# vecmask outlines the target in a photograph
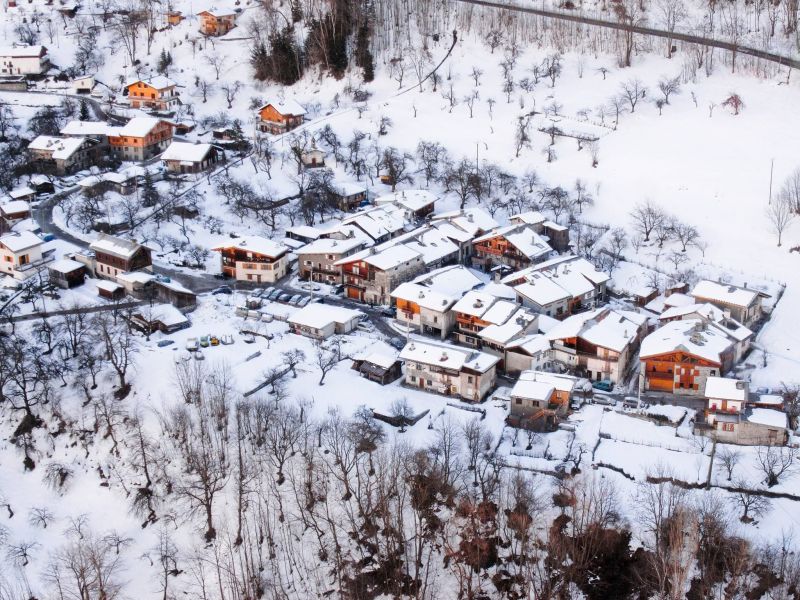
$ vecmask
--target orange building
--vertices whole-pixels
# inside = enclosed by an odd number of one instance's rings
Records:
[[[475,239],[473,243],[474,253],[472,259],[473,266],[481,268],[487,271],[495,267],[504,266],[514,270],[524,269],[545,259],[552,251],[546,240],[537,233],[533,227],[526,225],[510,225],[498,229]]]
[[[259,120],[258,125],[260,131],[273,134],[281,134],[296,128],[303,123],[306,111],[300,104],[293,100],[281,102],[270,102],[261,107],[258,111]]]
[[[167,23],[172,26],[179,25],[182,21],[184,17],[180,11],[173,11],[168,12],[167,17]]]
[[[158,76],[148,80],[134,80],[129,82],[126,87],[128,91],[129,103],[132,108],[148,108],[158,110],[169,110],[175,106],[180,102],[176,89],[176,83],[163,76]]]
[[[644,338],[641,345],[640,358],[643,364],[644,389],[648,390],[691,395],[702,395],[707,378],[721,376],[733,367],[735,352],[735,340],[722,328],[714,324],[699,319],[670,322]]]
[[[200,20],[200,32],[208,36],[223,36],[235,27],[236,12],[226,10],[210,9],[198,13]]]
[[[173,124],[165,120],[149,117],[137,117],[132,119],[123,127],[113,128],[109,131],[108,140],[113,152],[122,160],[141,161],[154,157],[164,151],[170,145],[173,135]]]

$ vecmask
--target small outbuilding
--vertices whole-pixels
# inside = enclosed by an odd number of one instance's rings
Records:
[[[49,277],[50,283],[65,289],[77,287],[84,283],[86,274],[86,267],[81,263],[68,258],[64,258],[56,261],[48,265]]]
[[[364,358],[354,359],[352,368],[358,371],[362,377],[380,384],[381,385],[386,385],[396,380],[402,376],[402,362],[395,356],[378,353],[374,353]]]

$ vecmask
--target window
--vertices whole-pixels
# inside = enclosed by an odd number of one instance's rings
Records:
[[[416,382],[416,376],[412,375],[411,377],[410,375],[410,381],[412,382]]]
[[[473,383],[473,376],[468,376],[467,380],[469,384]]]
[[[520,405],[522,404],[522,399],[520,398],[515,398],[515,404]]]
[[[723,431],[733,432],[735,428],[734,424],[732,423],[723,423]]]

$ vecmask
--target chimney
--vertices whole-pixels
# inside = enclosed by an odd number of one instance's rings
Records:
[[[500,281],[501,276],[499,271],[495,271],[493,274],[493,282],[497,283],[501,282]]]
[[[440,358],[440,362],[444,362],[448,360],[448,356],[446,351],[443,351],[441,356]]]

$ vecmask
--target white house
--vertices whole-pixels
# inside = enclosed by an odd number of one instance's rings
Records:
[[[46,58],[47,50],[44,46],[14,46],[10,47],[0,47],[0,75],[25,75],[40,74],[46,71],[48,63]]]
[[[28,231],[23,231],[18,233],[10,233],[0,237],[0,272],[7,274],[19,280],[24,280],[36,271],[29,266],[42,261],[42,240],[36,235]]]
[[[287,319],[293,333],[317,339],[326,339],[336,334],[344,334],[352,332],[364,315],[361,311],[326,304],[312,303],[295,312]]]

